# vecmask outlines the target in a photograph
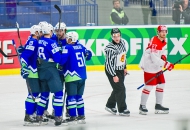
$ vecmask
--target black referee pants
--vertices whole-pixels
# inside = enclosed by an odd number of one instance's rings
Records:
[[[115,83],[113,80],[113,77],[106,71],[105,71],[109,81],[111,85],[113,90],[109,98],[108,99],[106,106],[106,107],[111,108],[115,108],[117,102],[117,106],[119,113],[122,113],[126,108],[127,110],[127,106],[125,101],[126,97],[126,95],[124,81],[125,76],[124,75],[124,70],[118,70],[117,69],[116,74],[118,77],[119,78],[119,82]]]

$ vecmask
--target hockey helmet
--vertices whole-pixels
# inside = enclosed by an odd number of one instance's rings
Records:
[[[54,31],[54,27],[49,23],[48,22],[50,29],[51,27],[51,31]]]
[[[67,29],[66,24],[63,22],[61,22],[60,25],[60,29],[64,30]],[[55,25],[54,29],[57,30],[59,29],[59,22]]]
[[[160,31],[166,31],[167,34],[168,32],[167,27],[164,25],[159,25],[157,29],[158,34]]]
[[[30,34],[35,35],[36,35],[35,32],[36,34],[36,30],[40,35],[41,27],[38,25],[33,25],[30,29]]]
[[[113,28],[111,31],[111,36],[115,35],[113,34],[118,34],[119,33],[121,37],[121,31],[117,28]]]
[[[42,27],[44,24],[49,24],[45,21],[41,21],[41,23],[40,21],[38,25]]]
[[[71,38],[72,42],[76,42],[77,42],[77,41],[79,37],[78,33],[74,31],[71,31],[67,33],[66,36],[67,42],[69,38],[70,40]]]
[[[43,24],[42,27],[42,33],[45,34],[51,34],[51,29],[52,29],[50,24]]]

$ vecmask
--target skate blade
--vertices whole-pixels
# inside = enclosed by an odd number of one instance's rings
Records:
[[[121,116],[125,116],[129,117],[131,115],[129,114],[124,114],[120,113],[119,115]]]
[[[143,115],[147,115],[147,112],[144,112],[140,110],[139,113],[139,114]]]
[[[168,114],[169,113],[168,109],[167,111],[159,110],[155,110],[155,114]]]
[[[77,125],[77,121],[71,121],[73,122],[68,122],[69,125]]]
[[[117,114],[113,112],[106,108],[104,109],[114,115],[115,115]]]
[[[84,120],[78,120],[77,123],[80,124],[86,124],[86,121]]]
[[[28,122],[24,122],[23,126],[40,126],[40,123],[34,123]]]
[[[40,124],[41,126],[48,125],[48,122],[40,122]]]

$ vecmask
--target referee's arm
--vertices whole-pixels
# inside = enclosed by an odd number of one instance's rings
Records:
[[[113,76],[113,77],[116,76],[115,68],[116,66],[116,53],[115,55],[114,50],[107,48],[105,51],[106,57],[106,61],[105,66],[106,64],[106,70],[109,74]]]

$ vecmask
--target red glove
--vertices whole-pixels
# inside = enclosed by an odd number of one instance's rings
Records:
[[[167,61],[167,59],[165,55],[161,55],[161,58],[163,61]]]
[[[174,67],[175,66],[171,63],[167,61],[166,62],[164,66],[164,68],[168,69],[170,72]]]

